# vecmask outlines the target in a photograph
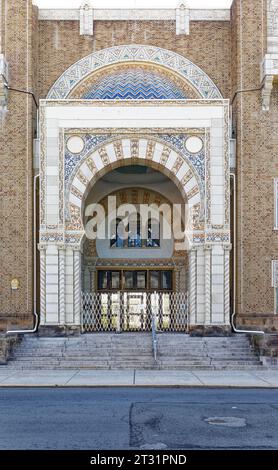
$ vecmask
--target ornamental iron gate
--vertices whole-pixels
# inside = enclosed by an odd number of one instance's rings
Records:
[[[83,333],[94,332],[151,332],[154,319],[157,332],[188,332],[188,298],[187,293],[182,292],[178,293],[171,292],[167,293],[163,292],[154,293],[146,292],[121,292],[114,293],[110,292],[106,293],[82,293],[82,329]]]

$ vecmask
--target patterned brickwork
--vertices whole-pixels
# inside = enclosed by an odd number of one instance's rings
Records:
[[[32,115],[33,105],[31,96],[14,92],[9,92],[8,112],[0,132],[1,187],[1,218],[0,307],[0,328],[16,323],[15,316],[21,325],[33,323],[31,314],[33,306],[32,291],[32,238],[32,154],[33,122]],[[32,90],[35,86],[33,78],[35,51],[32,47],[36,39],[35,29],[36,23],[33,18],[36,14],[36,9],[32,9],[32,0],[10,0],[5,2],[7,21],[5,25],[5,43],[3,43],[3,51],[10,66],[10,86],[15,88]],[[11,290],[11,281],[14,277],[19,280],[19,288],[16,292]]]
[[[274,218],[273,178],[278,176],[278,160],[277,156],[278,134],[278,90],[276,86],[272,95],[270,112],[262,112],[261,92],[242,93],[236,98],[234,108],[234,127],[236,131],[237,145],[238,214],[237,221],[238,231],[237,248],[237,290],[238,294],[237,311],[240,315],[245,315],[243,325],[248,325],[248,316],[252,325],[252,316],[257,313],[272,316],[274,312],[274,293],[271,284],[271,260],[276,259],[278,252],[278,233],[273,230]],[[266,19],[262,17],[262,1],[256,0],[251,2],[247,0],[235,0],[232,11],[232,43],[233,47],[232,52],[235,58],[232,72],[233,84],[233,93],[239,89],[251,89],[260,87],[260,64],[265,53]],[[242,33],[242,48],[239,38]]]
[[[230,66],[230,24],[226,22],[191,22],[191,32],[189,36],[176,36],[175,22],[149,21],[118,21],[112,22],[96,21],[94,27],[94,37],[88,38],[79,35],[79,23],[72,21],[39,21],[40,38],[39,83],[41,97],[45,97],[52,85],[69,66],[89,54],[108,47],[125,44],[142,44],[155,46],[167,49],[180,54],[192,61],[206,72],[219,88],[225,98],[230,95],[230,76],[229,72]]]

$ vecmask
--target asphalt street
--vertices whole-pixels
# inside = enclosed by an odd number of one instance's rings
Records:
[[[278,450],[278,399],[277,390],[216,389],[140,388],[73,388],[17,388],[15,389],[0,389],[0,449],[4,450],[11,449],[81,450],[164,449],[257,449]]]

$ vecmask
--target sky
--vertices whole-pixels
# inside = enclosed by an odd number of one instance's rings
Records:
[[[150,0],[126,0],[92,0],[91,3],[96,8],[131,8],[129,9],[138,8],[176,8],[179,3],[186,3],[181,0]],[[38,5],[41,8],[79,8],[83,0],[33,0],[33,3]],[[187,0],[188,6],[192,8],[229,8],[233,0]]]

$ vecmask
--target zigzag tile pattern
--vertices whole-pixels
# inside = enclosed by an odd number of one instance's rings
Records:
[[[200,98],[211,99],[222,99],[222,96],[217,87],[204,71],[196,65],[181,55],[164,49],[153,46],[139,45],[123,45],[116,46],[96,52],[90,54],[69,67],[58,79],[51,88],[47,96],[48,99],[64,99],[68,97],[75,86],[91,74],[96,71],[108,65],[123,63],[141,62],[145,64],[146,62],[163,66],[177,74],[191,85],[198,91]]]
[[[110,100],[119,99],[143,99],[156,99],[160,100],[167,99],[186,99],[184,91],[178,88],[176,84],[170,80],[152,71],[143,70],[139,68],[131,68],[133,69],[118,72],[111,74],[97,82],[95,82],[91,89],[82,97],[86,99],[112,99]]]

